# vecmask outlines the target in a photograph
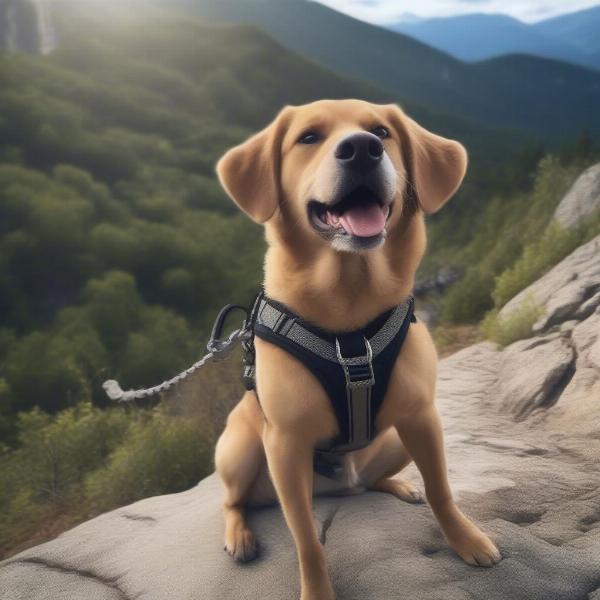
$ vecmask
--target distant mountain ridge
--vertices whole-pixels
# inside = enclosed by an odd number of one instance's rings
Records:
[[[477,61],[513,53],[528,54],[565,61],[591,68],[600,69],[600,6],[591,8],[531,24],[525,23],[504,14],[490,14],[476,13],[446,17],[417,20],[404,18],[399,22],[389,25],[391,30],[405,34],[464,61]]]
[[[600,65],[600,3],[599,5],[589,9],[557,17],[540,22],[535,25],[536,30],[548,35],[550,35],[557,39],[567,40],[571,44],[579,48],[581,52],[590,57],[596,61],[596,65]]]
[[[407,36],[354,19],[318,3],[298,0],[221,0],[217,3],[207,0],[176,0],[192,13],[212,22],[252,23],[263,29],[285,46],[343,74],[362,79],[392,92],[403,101],[416,104],[493,127],[517,129],[547,141],[571,138],[587,128],[594,136],[600,136],[600,73],[557,61],[527,56],[511,56],[475,65],[465,63]]]

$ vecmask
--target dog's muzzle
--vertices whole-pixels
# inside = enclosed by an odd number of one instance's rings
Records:
[[[339,251],[360,251],[376,248],[384,242],[386,234],[386,225],[391,214],[396,184],[395,171],[380,139],[371,133],[363,132],[347,136],[338,143],[334,151],[336,173],[334,189],[329,200],[312,199],[308,205],[309,220],[313,228]]]

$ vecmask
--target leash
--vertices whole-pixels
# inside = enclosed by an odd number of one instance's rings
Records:
[[[243,378],[246,389],[253,389],[254,381],[254,324],[259,303],[265,293],[261,291],[257,296],[250,311],[241,305],[229,304],[222,308],[218,314],[212,329],[211,335],[206,347],[208,351],[202,358],[176,376],[153,387],[124,391],[116,380],[106,380],[102,386],[109,398],[114,401],[128,402],[153,396],[167,391],[183,381],[200,369],[209,364],[226,358],[234,347],[241,343],[244,349],[244,373]],[[235,310],[241,311],[246,315],[241,327],[233,331],[226,339],[222,339],[222,331],[228,316]]]

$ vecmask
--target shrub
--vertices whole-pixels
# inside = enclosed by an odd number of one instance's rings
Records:
[[[543,310],[533,297],[528,297],[523,301],[519,307],[506,317],[500,317],[497,310],[491,311],[485,318],[480,326],[481,330],[485,337],[503,346],[506,346],[518,340],[527,338],[531,336],[533,326],[542,314]]]
[[[443,299],[442,306],[442,321],[453,323],[477,323],[483,314],[493,306],[490,294],[494,279],[494,274],[483,265],[476,265],[467,270],[465,276],[450,288]]]
[[[53,417],[37,409],[19,415],[19,448],[3,454],[0,458],[0,536],[3,546],[9,547],[37,531],[43,521],[51,515],[64,511],[73,511],[82,498],[81,484],[86,473],[98,468],[118,445],[129,428],[129,417],[124,410],[101,411],[84,402],[75,408],[68,409]]]
[[[532,190],[527,193],[514,194],[505,198],[498,197],[491,200],[476,223],[474,232],[469,242],[453,260],[470,266],[465,270],[465,276],[449,289],[442,302],[442,320],[451,323],[476,323],[493,307],[498,308],[515,294],[570,252],[582,239],[579,232],[561,231],[559,227],[551,222],[555,208],[584,166],[580,164],[563,165],[558,158],[550,155],[541,160],[537,169]]]
[[[493,296],[495,308],[499,308],[537,279],[571,252],[581,243],[581,235],[580,230],[568,230],[561,227],[557,222],[553,221],[542,234],[540,238],[526,246],[521,256],[513,266],[503,272],[496,280]]]
[[[85,483],[86,497],[93,512],[102,511],[153,495],[183,491],[194,485],[212,470],[211,448],[197,421],[168,416],[162,409],[157,409],[146,418],[141,418],[132,424],[123,442],[111,456],[107,465],[88,476]]]
[[[182,491],[194,485],[212,470],[211,445],[198,420],[170,416],[163,408],[152,411],[118,408],[99,410],[86,402],[52,416],[37,409],[19,415],[19,447],[15,450],[5,450],[0,456],[0,555],[44,529],[51,534],[84,519],[150,495]]]

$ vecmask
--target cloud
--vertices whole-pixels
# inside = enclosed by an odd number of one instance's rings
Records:
[[[497,13],[507,14],[524,21],[531,22],[574,11],[595,6],[600,4],[599,0],[570,0],[566,2],[562,0],[421,0],[417,3],[413,0],[319,0],[324,4],[368,22],[383,24],[398,21],[406,14],[415,14],[421,17],[441,17],[474,12]]]

